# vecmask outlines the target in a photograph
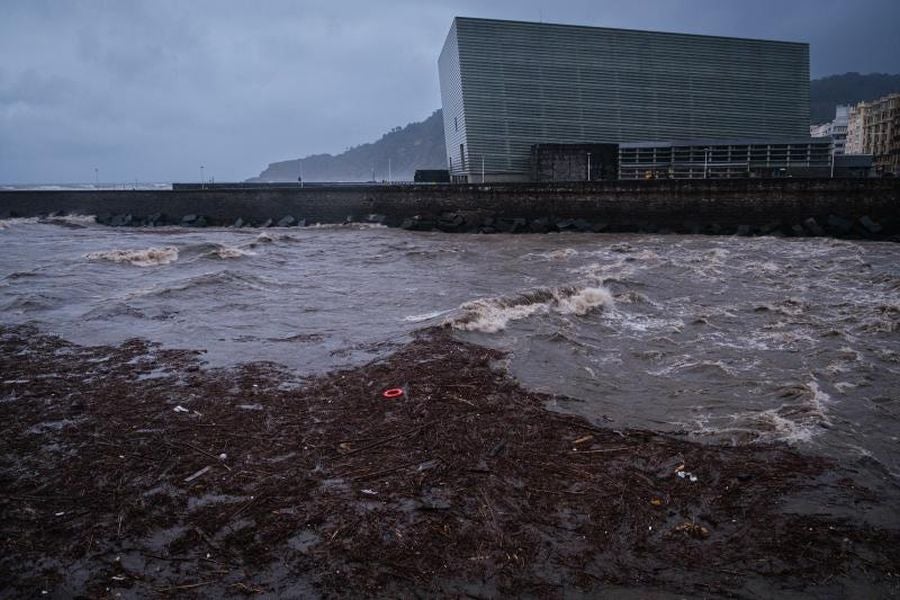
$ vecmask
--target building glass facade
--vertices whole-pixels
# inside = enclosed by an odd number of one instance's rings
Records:
[[[577,26],[464,18],[455,18],[438,61],[448,164],[455,181],[480,181],[482,164],[488,181],[512,181],[528,179],[530,150],[534,144],[634,142],[648,140],[711,138],[801,138],[809,135],[809,50],[807,44]]]

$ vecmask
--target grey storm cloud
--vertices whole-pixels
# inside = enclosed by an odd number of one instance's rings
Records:
[[[846,71],[900,73],[900,3],[895,0],[759,0],[752,2],[721,0],[577,0],[565,3],[530,0],[398,2],[273,0],[263,2],[147,0],[4,0],[0,17],[0,183],[93,181],[95,167],[106,182],[197,180],[201,166],[218,180],[237,180],[255,175],[270,162],[321,152],[336,152],[376,138],[392,127],[425,118],[440,105],[436,61],[453,16],[460,15],[803,41],[810,42],[813,77]]]

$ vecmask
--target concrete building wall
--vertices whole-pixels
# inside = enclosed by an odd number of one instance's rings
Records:
[[[900,176],[900,94],[892,94],[874,101],[860,103],[851,109],[849,114],[846,150],[847,154],[873,154],[876,174]]]
[[[865,153],[865,130],[864,126],[865,114],[865,104],[861,103],[851,108],[848,117],[848,127],[847,138],[845,146],[845,154],[853,155]]]
[[[864,123],[867,144],[866,153],[873,154],[876,172],[882,174],[900,175],[900,94],[892,94],[869,104],[866,114]]]
[[[810,137],[815,138],[829,137],[833,142],[832,153],[836,156],[845,154],[847,141],[850,112],[851,107],[847,105],[837,105],[835,113],[835,118],[831,121],[827,123],[819,125],[814,125],[810,127]]]
[[[574,26],[463,18],[455,18],[439,61],[448,157],[452,157],[454,174],[476,182],[483,159],[488,177],[527,178],[530,146],[541,143],[594,143],[706,137],[804,137],[808,135],[809,51],[807,44]],[[466,163],[463,169],[460,145],[464,147]]]

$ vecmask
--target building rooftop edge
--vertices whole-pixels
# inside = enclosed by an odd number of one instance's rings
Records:
[[[510,24],[544,26],[596,30],[631,32],[636,33],[649,33],[653,34],[710,39],[733,40],[785,44],[803,46],[809,48],[809,42],[805,42],[756,38],[679,32],[626,28],[560,23],[540,22],[490,18],[456,16],[453,21],[464,21],[506,23]]]

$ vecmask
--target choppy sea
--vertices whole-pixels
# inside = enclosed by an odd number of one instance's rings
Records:
[[[621,234],[461,235],[354,226],[311,227],[299,229],[115,229],[96,225],[89,216],[52,219],[0,220],[0,323],[28,323],[79,344],[114,344],[138,336],[172,347],[203,349],[209,365],[221,366],[256,360],[278,362],[303,377],[358,364],[389,354],[422,328],[446,323],[467,340],[509,351],[507,369],[526,387],[566,397],[549,408],[579,414],[598,423],[675,432],[702,441],[731,444],[787,443],[803,451],[832,456],[882,494],[900,496],[900,245],[821,238],[795,239]]]

